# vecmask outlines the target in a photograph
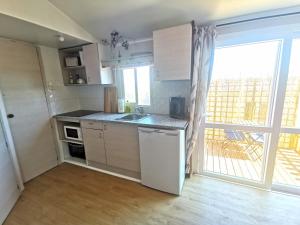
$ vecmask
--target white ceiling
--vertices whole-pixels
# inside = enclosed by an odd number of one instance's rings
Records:
[[[157,29],[185,23],[195,20],[199,23],[206,23],[212,21],[253,13],[300,5],[300,0],[48,0],[53,4],[99,39],[108,37],[112,30],[117,30],[122,34],[127,37],[135,39],[151,37],[153,30]]]
[[[87,43],[87,42],[62,33],[31,23],[23,20],[12,17],[6,15],[0,14],[0,37],[2,37],[17,40],[25,41],[31,43],[53,47],[58,48],[63,48]],[[61,43],[58,39],[58,35],[64,36],[65,41]]]

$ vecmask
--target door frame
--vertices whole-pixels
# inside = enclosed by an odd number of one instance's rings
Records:
[[[221,39],[215,46],[220,47],[265,41],[278,40],[282,41],[279,51],[279,55],[277,69],[274,75],[274,81],[272,97],[270,101],[269,123],[264,126],[260,126],[252,127],[243,125],[216,123],[202,122],[200,127],[198,143],[198,147],[195,155],[197,155],[193,161],[195,166],[192,168],[201,175],[209,176],[229,181],[243,184],[265,189],[282,190],[293,193],[299,194],[300,190],[297,188],[293,188],[288,186],[273,184],[273,177],[276,160],[276,155],[280,133],[292,133],[300,133],[300,129],[296,128],[281,128],[281,122],[289,71],[290,60],[293,40],[300,37],[300,32],[289,32],[291,33],[284,32],[280,34],[277,32],[273,34],[269,33],[254,37],[252,36],[244,38],[235,37],[230,35],[232,39]],[[254,130],[256,131],[265,132],[269,134],[264,147],[265,147],[264,158],[262,166],[262,181],[254,181],[228,175],[219,174],[203,170],[204,162],[204,145],[205,143],[204,136],[206,128],[240,129],[248,131]],[[202,151],[198,150],[199,146]],[[196,164],[195,161],[199,161]]]
[[[2,122],[3,126],[4,133],[7,144],[7,146],[9,153],[13,166],[16,177],[19,190],[22,191],[24,190],[24,186],[20,168],[13,139],[11,131],[7,117],[7,115],[2,94],[1,89],[0,92],[0,122]]]

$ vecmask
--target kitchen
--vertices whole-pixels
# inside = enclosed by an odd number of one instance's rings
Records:
[[[190,60],[174,69],[174,65],[186,58],[186,54],[191,56],[192,24],[187,24],[182,26],[165,29],[154,33],[157,38],[138,43],[139,47],[129,43],[130,57],[127,48],[118,47],[118,65],[111,54],[105,55],[105,45],[89,44],[72,48],[59,49],[60,63],[64,85],[76,88],[83,86],[87,88],[91,85],[97,85],[98,91],[104,89],[103,99],[99,95],[97,102],[103,102],[103,108],[94,108],[87,105],[78,111],[67,112],[55,116],[60,161],[84,166],[114,175],[133,180],[160,190],[179,195],[182,189],[185,175],[185,134],[188,124],[187,116],[188,104],[183,97],[179,97],[178,90],[160,93],[152,88],[157,83],[161,83],[163,89],[170,85],[173,90],[174,88],[171,82],[187,86],[183,92],[184,96],[188,95],[189,88],[188,83],[191,66]],[[160,51],[153,51],[150,45],[159,45],[153,49],[161,49],[160,45],[170,44],[170,39],[176,44],[183,58],[169,59],[160,59]],[[129,91],[136,86],[125,82],[126,71],[130,73],[129,76],[133,76],[134,71],[132,65],[145,50],[149,50],[147,59],[144,59],[144,65],[139,63],[135,69],[136,77],[145,76],[144,80],[140,81],[136,78],[132,81],[138,85],[134,94]],[[165,64],[154,66],[155,60],[159,62],[163,60],[172,60],[168,68]],[[48,81],[51,91],[48,84],[48,92],[55,96],[55,88],[51,87],[52,81]],[[149,150],[145,150],[151,144],[155,145],[152,155],[148,155]],[[156,93],[155,98],[151,98],[149,93]],[[157,100],[162,106],[156,106]],[[162,177],[153,177],[153,173]],[[122,49],[125,56],[120,56]],[[164,159],[161,152],[165,151]],[[165,164],[171,159],[170,165]],[[173,166],[173,160],[178,163]],[[170,171],[163,172],[168,167]],[[181,30],[188,30],[187,34]],[[136,52],[135,48],[143,52]],[[154,77],[159,73],[161,77]],[[171,36],[177,34],[175,39]],[[153,53],[154,63],[151,58]],[[177,72],[171,73],[170,69]],[[170,181],[165,179],[170,176]],[[180,46],[188,46],[186,49]],[[187,45],[185,40],[189,40]],[[176,73],[180,70],[184,72]],[[98,111],[88,111],[93,109]],[[158,162],[159,157],[162,161]],[[165,38],[161,40],[161,36]]]
[[[286,118],[296,117],[299,110],[297,96],[289,100],[294,110],[286,110],[282,96],[291,96],[290,90],[299,90],[290,86],[289,66],[295,62],[298,37],[294,30],[300,30],[297,4],[291,3],[284,5],[278,1],[276,8],[272,9],[271,4],[253,3],[256,7],[218,2],[224,7],[239,8],[234,15],[229,9],[214,15],[216,8],[212,3],[174,1],[175,9],[165,2],[145,1],[133,3],[129,0],[122,3],[94,1],[49,0],[3,1],[0,7],[0,143],[1,150],[0,224],[206,224],[282,224],[287,221],[292,225],[299,221],[298,159],[300,142],[299,130],[297,123],[291,127],[279,124]],[[199,6],[208,6],[210,13],[199,13]],[[298,85],[298,73],[293,84]],[[283,138],[282,133],[292,134]],[[247,82],[256,87],[250,89]]]

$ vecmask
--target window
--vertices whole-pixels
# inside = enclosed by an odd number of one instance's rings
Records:
[[[216,48],[211,81],[208,94],[207,107],[208,116],[206,118],[204,132],[205,155],[204,156],[203,171],[218,174],[256,182],[261,182],[263,178],[264,164],[264,157],[270,133],[270,114],[274,90],[273,84],[277,77],[277,72],[278,56],[280,53],[281,40],[269,40],[262,42],[254,42]]]
[[[139,67],[129,68],[123,69],[123,76],[124,94],[124,98],[126,102],[135,103],[138,105],[149,106],[150,104],[150,66],[141,66],[143,67]]]

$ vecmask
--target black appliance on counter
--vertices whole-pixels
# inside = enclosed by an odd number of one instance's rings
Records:
[[[185,114],[185,98],[183,97],[172,97],[170,98],[169,111],[169,116],[173,118],[181,119],[185,119],[186,115]]]
[[[85,154],[84,145],[82,144],[68,143],[69,151],[70,155],[73,157],[81,158],[82,159],[86,159]]]

